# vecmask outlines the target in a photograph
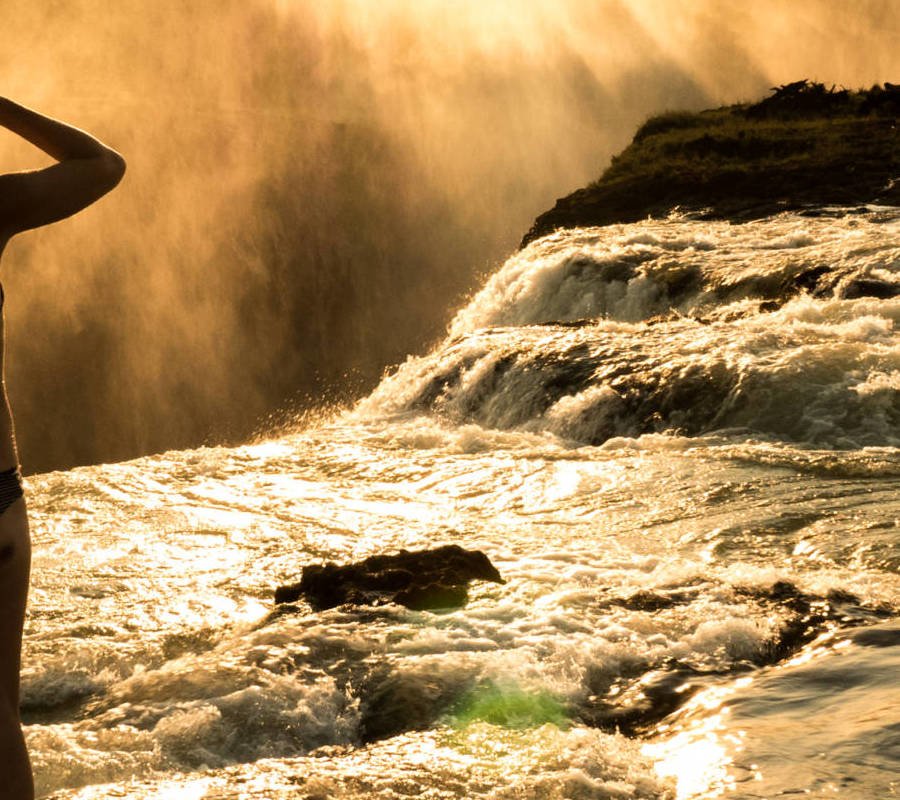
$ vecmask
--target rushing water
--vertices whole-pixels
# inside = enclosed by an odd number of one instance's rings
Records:
[[[237,448],[207,448],[33,477],[28,482],[35,548],[34,581],[26,633],[23,711],[39,792],[59,798],[405,798],[514,798],[887,797],[896,795],[900,753],[898,528],[900,517],[900,229],[895,209],[778,216],[743,226],[679,219],[556,233],[513,256],[457,316],[446,341],[425,357],[409,359],[357,408],[294,432]],[[466,608],[434,614],[396,607],[272,610],[272,588],[296,578],[304,564],[449,543],[485,550],[508,583],[475,584]]]

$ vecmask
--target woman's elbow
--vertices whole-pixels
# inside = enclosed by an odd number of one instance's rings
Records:
[[[122,179],[126,171],[126,161],[119,153],[111,149],[105,152],[101,158],[102,181],[109,191],[116,187]]]

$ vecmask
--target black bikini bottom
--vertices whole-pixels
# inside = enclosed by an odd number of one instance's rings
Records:
[[[2,515],[13,503],[24,495],[20,473],[18,467],[14,467],[0,472],[0,515]]]

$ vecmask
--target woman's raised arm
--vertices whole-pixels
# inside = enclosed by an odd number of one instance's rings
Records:
[[[0,125],[30,142],[60,162],[45,169],[0,175],[0,242],[21,231],[52,223],[72,215],[94,202],[116,186],[125,173],[125,161],[118,153],[83,131],[0,97]]]

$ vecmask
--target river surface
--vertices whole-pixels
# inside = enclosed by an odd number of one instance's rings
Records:
[[[900,218],[896,209],[871,208],[784,215],[740,225],[682,218],[554,233],[511,257],[456,316],[443,343],[398,367],[361,403],[241,447],[192,450],[30,477],[27,483],[35,551],[21,703],[39,794],[56,798],[548,798],[889,798],[900,793],[900,550]],[[395,606],[274,609],[273,588],[296,579],[304,565],[449,544],[484,550],[507,583],[473,583],[466,607],[434,613]]]

